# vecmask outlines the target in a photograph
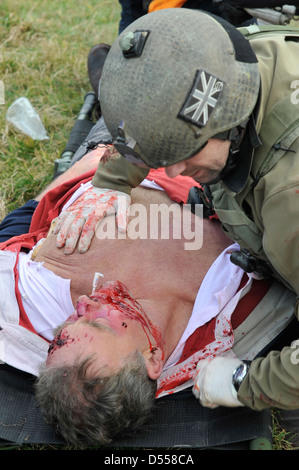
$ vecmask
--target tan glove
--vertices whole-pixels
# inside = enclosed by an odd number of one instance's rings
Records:
[[[116,223],[120,232],[126,232],[128,221],[128,214],[131,201],[130,195],[119,191],[107,189],[99,188],[92,186],[87,190],[67,209],[59,216],[53,233],[57,235],[56,244],[59,248],[65,247],[64,254],[70,254],[75,250],[77,243],[79,253],[85,253],[89,248],[94,235],[97,224],[108,215],[116,214]]]
[[[242,364],[242,361],[236,358],[217,357],[213,359],[205,359],[197,363],[197,371],[194,380],[193,393],[203,406],[211,408],[215,408],[221,406],[231,407],[244,406],[237,398],[237,392],[233,384],[233,374],[237,367]]]

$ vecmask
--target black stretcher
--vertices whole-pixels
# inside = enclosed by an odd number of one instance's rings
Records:
[[[135,448],[164,448],[209,449],[214,448],[247,450],[253,448],[271,449],[272,443],[271,420],[271,411],[261,412],[256,412],[246,408],[239,409],[219,408],[212,410],[202,407],[189,390],[189,394],[185,392],[175,398],[162,398],[157,400],[153,416],[143,431],[132,437],[122,439],[112,443],[108,448],[123,449]],[[33,387],[34,377],[3,364],[0,367],[0,447],[15,446],[24,446],[30,444],[41,444],[58,445],[63,448],[66,444],[45,421],[36,404]]]

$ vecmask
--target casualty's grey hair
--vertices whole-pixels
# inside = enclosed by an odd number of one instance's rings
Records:
[[[144,359],[140,353],[136,352],[128,358],[127,363],[124,367],[113,375],[107,376],[106,368],[101,375],[95,376],[88,371],[93,362],[92,358],[84,359],[72,365],[54,367],[42,366],[35,388],[37,401],[47,422],[70,444],[81,448],[92,446],[106,445],[116,438],[129,435],[137,431],[145,424],[154,405],[156,388],[156,382],[148,377]]]

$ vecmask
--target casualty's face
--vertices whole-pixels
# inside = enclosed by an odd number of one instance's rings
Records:
[[[203,184],[207,184],[217,179],[219,175],[225,166],[228,158],[230,143],[228,140],[210,139],[204,147],[197,154],[192,157],[165,168],[165,173],[172,178],[179,175],[192,177],[196,181]]]
[[[129,293],[123,284],[117,281],[106,283],[97,291],[89,297],[85,295],[79,297],[75,311],[61,327],[49,347],[47,365],[52,366],[63,363],[72,364],[78,356],[87,357],[93,354],[96,359],[95,363],[97,367],[108,366],[112,370],[118,370],[125,365],[126,357],[137,350],[143,353],[152,348],[151,341],[153,341],[148,320],[139,304]]]

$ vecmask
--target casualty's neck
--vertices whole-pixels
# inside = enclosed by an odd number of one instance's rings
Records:
[[[176,298],[171,301],[171,299],[140,299],[138,300],[143,309],[146,313],[150,321],[153,334],[153,343],[154,345],[156,340],[156,346],[162,349],[163,353],[163,362],[166,362],[176,347],[184,332],[192,314],[194,302],[183,300]]]

